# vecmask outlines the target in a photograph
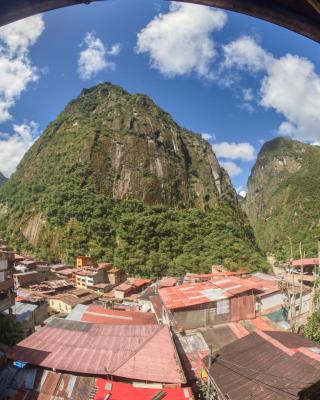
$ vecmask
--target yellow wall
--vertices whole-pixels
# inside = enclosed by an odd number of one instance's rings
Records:
[[[49,305],[51,308],[53,310],[57,312],[71,312],[72,308],[71,306],[58,299],[49,299]]]

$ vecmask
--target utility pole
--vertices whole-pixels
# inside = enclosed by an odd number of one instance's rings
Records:
[[[300,293],[299,310],[299,320],[301,320],[302,309],[302,305],[303,287],[303,280],[304,274],[303,276],[304,271],[304,267],[303,258],[304,258],[302,254],[302,243],[300,242],[299,246],[299,250],[300,254],[301,264],[300,285]]]
[[[296,326],[296,318],[295,299],[295,295],[294,291],[295,285],[293,270],[293,250],[292,239],[289,235],[288,238],[290,246],[290,271],[292,279],[291,288],[290,290],[290,288],[289,281],[286,275],[287,289],[287,295],[289,303],[290,318],[291,320],[290,324],[292,333],[293,332],[295,332]]]
[[[209,348],[208,365],[208,370],[207,387],[207,391],[206,400],[210,400],[211,388],[211,382],[209,376],[210,378],[210,371],[212,363],[212,345],[210,344]]]
[[[319,278],[320,270],[320,236],[318,236],[316,237],[317,241],[318,255],[317,265],[315,265],[314,277],[313,288],[313,301],[311,313],[312,313],[317,309],[318,303],[318,295],[317,291],[320,277]]]

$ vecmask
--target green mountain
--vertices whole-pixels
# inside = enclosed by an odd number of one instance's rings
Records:
[[[275,252],[280,259],[290,258],[290,236],[293,246],[294,257],[299,257],[299,242],[308,256],[317,256],[317,242],[316,237],[320,236],[320,209],[319,205],[320,185],[320,147],[306,144],[293,140],[280,137],[264,144],[260,152],[248,182],[248,191],[244,205],[245,210],[254,229],[255,234],[259,244],[265,251]]]
[[[240,260],[251,268],[258,268],[264,264],[264,259],[256,245],[252,230],[244,213],[241,209],[227,173],[219,164],[209,144],[198,135],[178,126],[168,114],[155,105],[151,99],[144,95],[131,95],[119,87],[108,84],[102,84],[92,88],[84,90],[76,100],[70,102],[62,113],[50,125],[26,154],[7,184],[0,191],[0,228],[10,241],[19,247],[28,249],[44,259],[72,260],[75,255],[82,253],[94,255],[98,260],[107,259],[133,273],[148,275],[158,275],[181,272],[185,270],[208,271],[211,264],[224,262],[234,268]]]
[[[7,179],[0,171],[0,186],[4,184],[7,180]]]

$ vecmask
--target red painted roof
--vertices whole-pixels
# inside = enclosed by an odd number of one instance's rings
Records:
[[[96,386],[98,390],[93,400],[105,400],[108,393],[111,395],[110,400],[151,400],[155,395],[161,391],[165,393],[164,400],[189,400],[194,399],[190,388],[167,388],[157,389],[141,387],[135,387],[134,385],[120,382],[110,381],[102,379],[96,379]]]
[[[319,259],[317,258],[306,258],[302,260],[304,266],[319,265]],[[298,260],[294,260],[292,263],[293,266],[301,266],[301,259],[296,259]]]
[[[115,291],[122,291],[127,292],[133,289],[133,286],[127,283],[123,283],[114,288]]]
[[[11,349],[7,355],[9,359],[24,361],[42,367],[75,373],[99,376],[111,375],[128,379],[154,382],[180,384],[185,382],[185,378],[181,369],[173,342],[167,326],[151,325],[118,325],[92,324],[55,318],[46,326],[40,329]]]
[[[221,277],[205,282],[189,284],[185,284],[180,286],[159,289],[160,296],[163,302],[168,309],[180,309],[197,305],[204,304],[232,297],[236,295],[253,289],[256,285],[251,282],[246,282],[246,280],[235,277]]]
[[[82,315],[80,321],[101,324],[128,325],[136,325],[157,324],[157,320],[155,314],[150,312],[128,311],[114,310],[106,309],[100,306],[94,305],[89,305]]]
[[[78,271],[75,269],[69,268],[68,268],[61,270],[57,271],[57,274],[67,275],[67,276],[72,274]]]
[[[25,258],[25,257],[17,253],[14,253],[13,258],[15,262],[23,261]]]
[[[133,283],[133,285],[137,288],[141,287],[142,286],[151,284],[152,280],[153,279],[146,279],[140,278],[136,278]]]
[[[161,279],[158,283],[158,287],[170,287],[175,286],[179,279],[174,277],[168,277]]]
[[[227,277],[232,276],[236,276],[246,274],[249,272],[245,269],[240,269],[236,271],[217,271],[212,273],[206,274],[198,274],[190,273],[186,274],[185,279],[186,281],[189,280],[197,279],[202,280],[208,280],[215,277],[222,277],[226,276]]]

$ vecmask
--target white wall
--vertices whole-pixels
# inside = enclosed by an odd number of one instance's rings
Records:
[[[285,300],[283,294],[281,293],[274,293],[270,295],[262,298],[261,301],[261,310],[262,312],[266,310],[277,306],[281,306]]]

